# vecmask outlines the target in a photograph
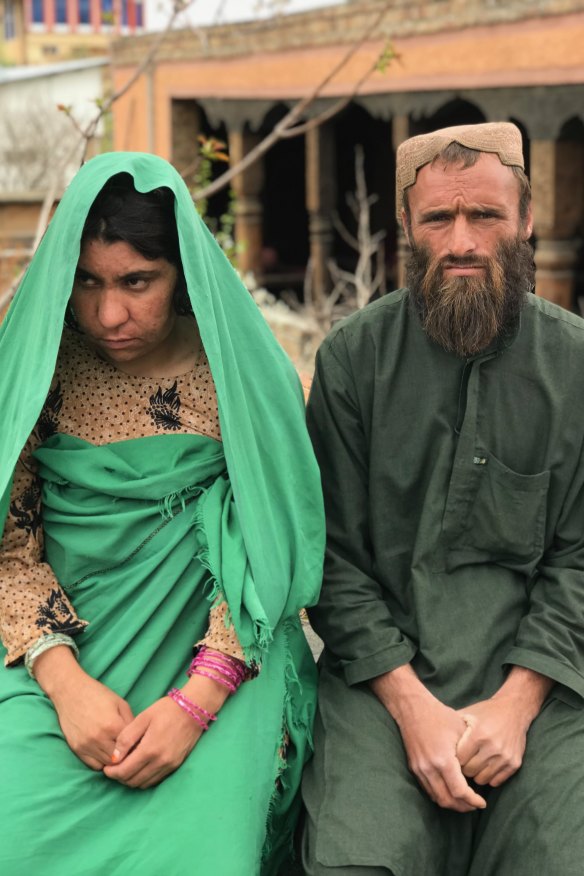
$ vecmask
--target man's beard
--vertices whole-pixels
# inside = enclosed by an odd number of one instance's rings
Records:
[[[527,294],[534,287],[535,269],[532,247],[526,241],[517,237],[500,242],[494,257],[490,258],[476,256],[433,258],[427,247],[417,247],[412,250],[406,268],[406,280],[425,333],[446,350],[465,359],[482,352],[499,336],[514,329]],[[482,266],[484,270],[480,276],[461,276],[445,277],[443,270],[445,263],[450,267]]]

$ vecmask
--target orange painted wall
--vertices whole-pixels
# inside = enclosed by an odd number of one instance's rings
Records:
[[[148,116],[147,112],[148,100],[148,91],[147,80],[144,75],[138,80],[121,99],[114,104],[113,116],[114,120],[114,135],[113,140],[114,150],[135,151],[149,151]],[[130,74],[126,72],[122,77],[116,75],[114,79],[114,90],[116,90],[128,80]],[[164,157],[168,157],[165,153]]]
[[[584,12],[542,20],[534,19],[513,24],[478,27],[396,40],[394,47],[399,56],[384,74],[375,71],[362,89],[365,94],[459,88],[584,83]],[[272,99],[297,98],[309,94],[346,53],[348,47],[335,45],[227,58],[197,59],[190,61],[161,60],[153,73],[152,104],[155,136],[152,150],[168,159],[171,150],[170,103],[172,98],[215,97],[229,99]],[[148,151],[147,125],[148,103],[143,76],[139,84],[114,106],[114,148]],[[352,91],[354,84],[379,55],[382,43],[376,41],[365,45],[323,91],[324,95],[348,94]],[[118,67],[114,72],[115,88],[120,87],[132,73],[131,67]],[[165,52],[171,56],[171,42]]]

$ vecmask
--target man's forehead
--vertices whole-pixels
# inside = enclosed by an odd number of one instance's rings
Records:
[[[415,183],[418,170],[428,164],[450,144],[455,142],[482,153],[496,155],[502,164],[524,168],[521,133],[515,124],[505,122],[495,122],[475,125],[466,125],[450,127],[408,139],[398,147],[396,159],[396,211],[399,217],[402,209],[405,189]]]
[[[442,162],[439,158],[432,161],[419,169],[415,182],[409,189],[409,208],[427,210],[440,206],[447,207],[459,202],[468,206],[489,206],[498,207],[517,202],[517,181],[511,167],[503,165],[496,155],[481,154],[475,164],[466,167],[462,164]]]

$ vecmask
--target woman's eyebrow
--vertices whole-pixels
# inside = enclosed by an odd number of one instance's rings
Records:
[[[117,275],[114,279],[118,281],[136,277],[143,278],[151,278],[156,276],[160,273],[160,269],[136,269]],[[93,279],[101,279],[99,275],[93,273],[82,266],[78,265],[76,269],[76,275],[83,275],[86,277]]]
[[[75,275],[83,275],[87,277],[89,277],[93,279],[97,279],[96,275],[92,274],[90,271],[83,267],[79,265],[78,264],[75,270]]]
[[[161,271],[158,269],[137,269],[129,271],[122,275],[120,275],[121,277],[138,276],[152,276],[157,274]]]

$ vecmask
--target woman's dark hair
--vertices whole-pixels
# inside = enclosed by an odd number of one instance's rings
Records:
[[[182,266],[174,207],[174,196],[170,189],[162,187],[144,193],[136,191],[131,174],[120,173],[111,177],[102,189],[91,206],[85,222],[81,238],[81,245],[90,240],[98,240],[106,243],[125,242],[141,254],[144,258],[152,260],[164,258],[176,267],[178,274],[173,300],[175,311],[180,314],[191,314],[192,310]]]

